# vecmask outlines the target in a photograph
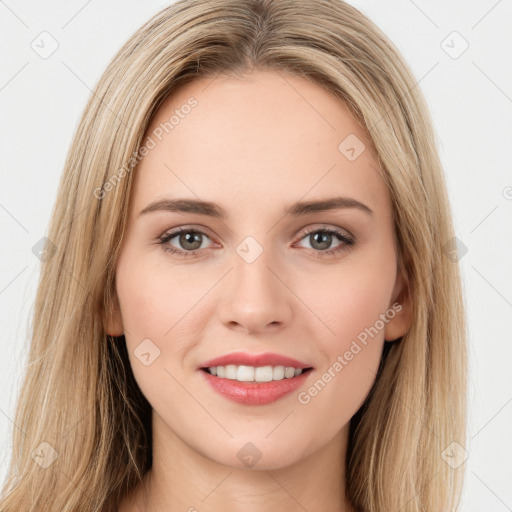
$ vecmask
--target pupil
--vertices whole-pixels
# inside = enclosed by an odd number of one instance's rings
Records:
[[[180,236],[180,242],[183,247],[189,249],[193,250],[198,249],[201,245],[201,236],[203,236],[199,233],[192,233],[188,232],[190,233],[185,233]],[[192,244],[192,245],[196,244],[197,245],[191,247],[186,244]]]
[[[321,249],[327,249],[330,245],[332,237],[333,236],[329,233],[323,232],[317,232],[313,235],[313,239],[314,243],[317,243],[317,238],[320,238],[320,241],[318,243],[322,246],[316,248]],[[314,245],[312,242],[312,246],[314,247]]]

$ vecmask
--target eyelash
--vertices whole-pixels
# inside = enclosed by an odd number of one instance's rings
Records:
[[[317,233],[317,232],[335,235],[343,244],[331,249],[324,250],[324,251],[312,249],[316,255],[314,256],[322,258],[330,256],[347,249],[354,245],[355,241],[354,239],[338,229],[332,228],[312,228],[305,232],[300,239],[301,240],[305,238],[312,233]],[[195,256],[202,249],[198,249],[191,251],[186,251],[169,246],[168,243],[170,240],[183,233],[188,233],[201,234],[209,238],[209,234],[202,230],[193,228],[183,227],[163,234],[159,239],[159,245],[162,245],[163,250],[174,255],[186,257]]]

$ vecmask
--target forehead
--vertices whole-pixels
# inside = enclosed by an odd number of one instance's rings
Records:
[[[154,144],[136,169],[132,210],[140,211],[148,202],[165,197],[185,197],[205,199],[227,205],[235,199],[249,209],[264,203],[290,204],[300,199],[307,200],[342,194],[373,205],[376,210],[390,208],[386,186],[378,170],[378,165],[371,140],[343,102],[315,82],[284,72],[259,71],[238,77],[219,76],[201,78],[182,86],[164,101],[153,117],[143,140],[151,138]]]

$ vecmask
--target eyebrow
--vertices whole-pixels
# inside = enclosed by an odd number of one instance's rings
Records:
[[[161,199],[146,206],[139,214],[139,216],[152,212],[161,211],[178,212],[199,214],[209,216],[213,218],[224,219],[227,217],[226,212],[218,205],[212,202],[192,199]],[[355,208],[372,216],[374,212],[366,205],[353,198],[347,197],[334,197],[321,200],[313,201],[300,201],[293,204],[284,211],[284,216],[292,216],[296,217],[306,215],[313,212],[320,212],[351,208]]]

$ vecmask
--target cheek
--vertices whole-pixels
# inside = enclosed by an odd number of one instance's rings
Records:
[[[169,406],[165,401],[167,396],[172,396],[174,402],[186,401],[186,397],[180,385],[171,377],[182,372],[183,357],[191,347],[190,341],[199,339],[194,321],[198,302],[208,289],[200,280],[191,279],[190,273],[165,266],[151,258],[141,256],[134,251],[120,258],[116,272],[117,290],[125,332],[125,336],[131,367],[135,378],[141,390],[156,411]]]
[[[382,319],[386,314],[394,279],[394,272],[385,271],[386,266],[377,260],[371,262],[367,260],[356,263],[352,260],[315,275],[314,286],[304,285],[301,292],[305,302],[315,314],[314,324],[316,331],[317,348],[322,354],[322,366],[318,369],[314,386],[306,390],[299,402],[305,405],[311,403],[316,409],[331,408],[336,417],[347,421],[362,404],[373,384],[380,362],[384,341],[384,328],[386,324]],[[392,259],[389,266],[393,268]]]
[[[161,340],[169,339],[175,336],[190,320],[192,312],[208,289],[208,283],[201,280],[200,276],[191,276],[190,268],[184,265],[171,267],[159,258],[153,258],[135,255],[120,262],[117,270],[118,294],[125,327],[134,339],[141,336]]]
[[[315,274],[314,280],[297,280],[303,284],[297,292],[314,315],[315,323],[321,331],[323,339],[330,340],[327,347],[341,349],[345,346],[350,345],[350,341],[376,324],[381,314],[385,314],[390,298],[394,281],[394,273],[385,269],[380,261],[362,261],[356,262],[347,260],[338,265],[323,269]],[[377,325],[380,338],[385,334],[380,321]]]
[[[172,381],[167,372],[174,373],[178,366],[182,364],[182,355],[187,349],[187,340],[195,339],[193,327],[189,321],[194,318],[194,305],[201,296],[201,287],[193,279],[179,279],[179,272],[163,267],[161,263],[134,251],[120,258],[116,273],[117,290],[122,316],[127,347],[134,375],[142,391],[149,397],[157,396],[154,392],[169,386]]]

